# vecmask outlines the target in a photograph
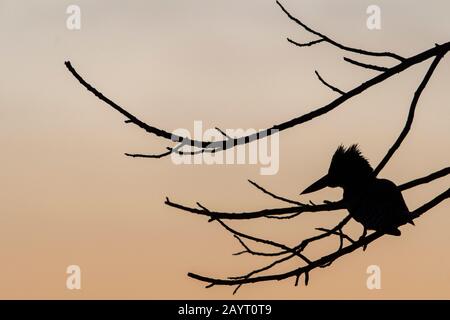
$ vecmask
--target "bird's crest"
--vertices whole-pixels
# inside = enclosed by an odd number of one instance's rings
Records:
[[[343,145],[340,145],[333,155],[332,159],[331,166],[337,169],[350,168],[361,173],[365,173],[369,174],[374,171],[367,159],[363,156],[357,144],[354,144],[346,149]]]

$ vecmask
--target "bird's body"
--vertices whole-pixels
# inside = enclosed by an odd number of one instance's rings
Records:
[[[373,170],[368,161],[364,158],[356,145],[354,145],[346,149],[340,146],[333,156],[328,173],[328,174],[306,189],[302,194],[316,191],[326,186],[333,187],[340,187],[344,189],[343,199],[345,206],[348,210],[352,218],[363,225],[365,229],[377,230],[392,235],[400,235],[399,226],[408,223],[413,224],[409,211],[400,190],[392,181],[385,179],[378,179],[373,174]]]
[[[360,223],[367,229],[382,231],[389,234],[396,235],[400,235],[400,231],[396,228],[408,222],[412,222],[409,211],[398,187],[392,181],[385,179],[378,179],[374,178],[363,185],[352,188],[345,188],[343,198],[346,207],[353,218]]]

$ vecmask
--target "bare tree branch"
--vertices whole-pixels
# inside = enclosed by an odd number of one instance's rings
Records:
[[[252,255],[263,256],[276,256],[280,255],[276,252],[275,253],[269,252],[256,251],[250,248],[239,236],[235,235],[234,236],[242,246],[243,246],[244,250],[239,252],[234,253],[235,256],[240,255],[246,253],[248,253]]]
[[[362,247],[371,243],[384,235],[384,233],[377,231],[335,252],[331,253],[311,262],[312,263],[306,265],[284,273],[266,275],[262,276],[237,279],[224,279],[207,277],[193,273],[188,273],[188,276],[194,279],[216,285],[223,285],[232,286],[253,283],[271,281],[278,281],[292,277],[296,277],[302,274],[305,274],[325,264],[329,263]],[[412,212],[414,220],[446,199],[450,197],[450,189],[447,190]]]
[[[125,153],[126,157],[127,156],[135,158],[161,158],[173,153],[173,149],[172,148],[168,148],[167,147],[168,151],[158,154],[143,154]]]
[[[318,212],[339,210],[345,208],[342,201],[325,203],[326,204],[312,205],[304,205],[292,207],[265,209],[257,211],[243,212],[225,212],[213,211],[189,207],[173,202],[166,198],[165,204],[183,211],[205,216],[207,216],[213,219],[222,219],[245,220],[277,215],[283,215],[291,213]]]
[[[399,189],[403,191],[404,190],[409,189],[415,187],[419,185],[428,183],[432,181],[450,174],[450,167],[446,167],[446,168],[440,170],[423,177],[410,181],[399,186]]]
[[[375,56],[381,56],[390,57],[396,59],[400,61],[404,61],[405,59],[397,54],[389,52],[375,52],[354,48],[349,47],[341,44],[322,34],[314,30],[295,17],[289,12],[285,8],[278,0],[276,2],[283,12],[294,22],[302,27],[307,31],[317,36],[324,41],[340,49],[347,51],[364,55]]]
[[[351,237],[344,233],[343,233],[342,229],[336,230],[329,229],[325,228],[315,228],[318,230],[327,233],[335,235],[338,235],[340,238],[340,247],[338,248],[342,249],[343,244],[343,240],[346,240],[350,242],[350,243],[354,243],[355,242]]]
[[[384,67],[370,64],[363,63],[346,57],[344,57],[344,59],[345,61],[363,68],[369,69],[377,71],[384,72],[388,70],[389,68]]]
[[[414,119],[415,110],[420,97],[422,93],[429,81],[438,64],[445,54],[445,52],[440,54],[436,55],[428,70],[419,86],[415,92],[410,108],[407,120],[403,130],[398,138],[382,160],[379,164],[374,170],[373,175],[377,176],[378,174],[385,166],[406,137],[410,130]]]
[[[222,220],[246,220],[258,218],[291,219],[305,212],[318,212],[335,211],[346,208],[344,200],[334,202],[326,201],[322,204],[306,204],[277,195],[249,180],[251,184],[263,193],[268,195],[274,199],[288,203],[294,206],[279,208],[268,208],[257,211],[241,212],[228,212],[212,211],[197,202],[198,208],[192,208],[173,202],[166,198],[165,204],[183,211],[208,217],[210,222],[215,220],[240,243],[244,250],[233,255],[238,255],[246,253],[257,256],[272,257],[280,256],[280,258],[243,275],[220,279],[207,277],[192,273],[187,274],[193,278],[208,283],[207,288],[217,285],[236,286],[234,293],[244,284],[285,279],[294,277],[296,286],[301,275],[305,275],[305,286],[309,281],[310,272],[315,269],[328,267],[337,259],[362,247],[364,251],[368,245],[385,234],[377,230],[368,236],[365,229],[359,240],[355,240],[345,233],[344,229],[351,220],[352,216],[348,215],[332,228],[315,228],[322,233],[303,240],[293,248],[275,241],[251,235],[238,231],[226,224]],[[414,119],[415,110],[420,97],[440,61],[450,49],[450,42],[436,46],[411,57],[406,58],[391,52],[375,52],[346,46],[311,28],[292,15],[277,1],[278,7],[293,21],[319,38],[310,42],[302,43],[287,39],[291,43],[300,47],[309,47],[324,42],[342,50],[366,56],[389,57],[398,60],[398,64],[390,68],[364,63],[345,57],[345,61],[363,68],[379,71],[381,73],[346,92],[345,92],[328,83],[315,71],[320,82],[341,95],[335,100],[310,112],[258,132],[240,137],[230,137],[222,129],[216,128],[223,136],[223,140],[215,141],[203,141],[172,134],[165,130],[147,124],[104,95],[81,77],[68,60],[65,64],[67,69],[86,89],[125,117],[125,123],[132,123],[149,133],[173,142],[176,146],[167,148],[167,151],[159,154],[148,154],[126,153],[129,157],[162,158],[171,154],[188,155],[219,152],[240,145],[249,143],[312,120],[333,110],[348,100],[362,93],[366,90],[413,66],[432,58],[434,58],[426,74],[414,94],[405,125],[399,136],[374,171],[374,177],[384,168],[409,133]],[[312,244],[333,236],[339,237],[339,245],[337,250],[315,260],[310,260],[302,252]],[[399,187],[402,191],[440,178],[450,173],[450,166],[428,175],[403,184]],[[299,257],[305,265],[284,273],[264,275],[258,275],[295,257]],[[415,219],[441,202],[450,197],[450,189],[444,192],[411,213],[413,219]],[[252,249],[243,239],[249,240],[279,250],[268,252]]]
[[[287,41],[299,47],[308,47],[322,42],[326,40],[322,39],[324,38],[320,39],[305,43],[300,43],[293,40],[289,38],[287,38]]]
[[[342,232],[342,228],[349,222],[351,216],[348,216],[332,229],[329,230],[318,236],[312,237],[304,240],[298,245],[292,249],[299,253],[303,251],[310,244],[314,242],[334,234],[339,230]],[[257,274],[268,270],[282,263],[291,259],[296,256],[295,252],[284,257],[274,261],[269,264],[262,267],[254,270],[244,275],[240,276],[228,277],[228,279],[245,279]],[[284,250],[277,253],[262,253],[256,252],[255,255],[263,255],[268,256],[283,255],[291,251]],[[241,285],[238,285],[232,294],[234,294],[240,289]],[[305,282],[306,286],[309,279],[309,273]],[[296,280],[296,286],[298,283],[299,274]],[[243,244],[244,248],[249,248]],[[341,243],[343,238],[341,237]],[[346,236],[350,239],[352,238]],[[237,253],[241,254],[242,252]]]
[[[224,131],[217,127],[214,128],[219,132],[226,138],[229,140],[230,140],[234,139],[232,138],[225,133]]]
[[[297,213],[282,215],[278,215],[280,216],[274,215],[269,215],[265,216],[265,218],[270,219],[286,220],[294,218],[300,215],[303,212],[295,212]]]
[[[351,218],[349,215],[335,227],[331,229],[323,228],[316,228],[324,233],[322,234],[302,241],[299,245],[292,249],[284,250],[278,252],[281,256],[291,251],[291,254],[277,260],[261,268],[256,269],[242,276],[230,277],[227,279],[219,279],[206,277],[192,273],[187,274],[192,278],[209,283],[212,285],[236,285],[233,295],[244,284],[259,282],[263,281],[280,280],[292,277],[295,277],[295,285],[297,285],[301,275],[305,273],[305,284],[309,279],[309,272],[316,268],[324,268],[330,266],[336,259],[361,247],[365,250],[368,244],[383,236],[384,232],[376,231],[367,236],[367,229],[365,229],[363,234],[357,242],[343,232],[343,228]],[[335,235],[339,236],[339,246],[337,251],[311,262],[306,262],[306,265],[282,274],[274,274],[262,276],[254,276],[262,272],[266,271],[279,264],[289,260],[294,256],[294,252],[302,252],[310,242],[317,241],[331,235]],[[420,96],[427,84],[443,55],[436,56],[415,93],[410,107],[410,111],[404,129],[392,147],[388,152],[376,169],[377,174],[381,170],[401,144],[408,133],[414,118],[414,112]],[[450,188],[448,190],[414,211],[411,215],[413,220],[442,201],[450,196]],[[402,185],[402,190],[439,178],[447,174],[447,168],[427,176],[413,181]],[[343,240],[347,240],[350,244],[345,248]],[[261,189],[265,193],[269,193],[266,189]],[[277,253],[270,253],[271,257]],[[317,206],[312,203],[313,207]]]
[[[322,204],[317,205],[313,204],[311,205],[300,203],[296,206],[290,207],[265,209],[256,211],[236,212],[226,212],[205,210],[201,209],[188,207],[174,202],[166,198],[165,204],[183,211],[200,215],[207,216],[211,218],[218,219],[246,220],[264,217],[275,216],[279,217],[288,214],[292,214],[296,216],[306,212],[315,212],[332,211],[345,209],[345,207],[342,199],[334,202],[326,201]],[[427,183],[447,175],[450,174],[450,166],[443,169],[423,177],[407,182],[399,186],[399,190],[403,191],[425,183]],[[267,194],[272,194],[271,192],[259,186],[258,189]],[[273,194],[276,197],[282,198],[288,201],[292,201],[296,205],[295,201],[284,198]]]
[[[336,108],[351,98],[361,93],[375,85],[401,72],[434,56],[444,54],[450,50],[450,41],[442,45],[436,46],[423,52],[409,58],[405,59],[400,63],[354,88],[326,105],[316,109],[315,110],[272,127],[246,136],[218,141],[199,141],[176,135],[170,133],[165,130],[152,126],[142,121],[132,114],[105,96],[81,77],[69,61],[66,61],[65,64],[70,73],[89,91],[94,94],[97,98],[104,102],[127,118],[127,122],[133,123],[147,132],[174,142],[182,142],[186,145],[196,147],[201,149],[208,148],[216,152],[225,150],[240,145],[249,143],[306,122],[325,114]]]
[[[308,263],[310,262],[310,260],[296,250],[288,247],[288,246],[281,244],[271,240],[268,240],[256,237],[237,231],[230,227],[222,221],[220,219],[216,219],[222,226],[223,227],[228,231],[234,235],[251,240],[257,242],[272,246],[283,250],[283,252],[289,252],[299,257],[304,261]],[[276,254],[271,254],[272,256]]]
[[[301,206],[302,206],[306,205],[300,202],[289,199],[276,195],[273,193],[260,186],[255,182],[251,181],[253,180],[248,179],[248,182],[258,189],[259,190],[275,199],[289,203],[294,204]]]
[[[321,82],[326,86],[331,89],[331,90],[336,92],[344,96],[345,92],[341,90],[334,86],[333,86],[325,81],[320,75],[316,69],[315,72],[315,73],[319,80]]]

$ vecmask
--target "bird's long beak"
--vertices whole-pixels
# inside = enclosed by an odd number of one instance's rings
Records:
[[[307,188],[302,192],[299,194],[306,194],[314,192],[319,190],[328,186],[328,180],[329,182],[328,175],[326,175],[315,182]]]

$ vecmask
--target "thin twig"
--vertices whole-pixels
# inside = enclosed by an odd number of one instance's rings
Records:
[[[314,45],[322,42],[325,41],[323,38],[309,42],[305,43],[300,43],[293,40],[289,38],[287,38],[287,41],[299,47],[307,47],[312,46]]]
[[[330,84],[323,79],[320,75],[316,69],[315,72],[315,73],[321,83],[322,83],[333,91],[334,91],[344,96],[345,92]]]
[[[250,248],[238,235],[234,234],[234,236],[238,241],[244,248],[245,250],[232,254],[236,256],[239,255],[246,253],[248,253],[252,255],[261,256],[276,256],[280,255],[276,252],[277,253],[270,253],[258,251],[256,251]]]
[[[294,218],[300,215],[301,213],[302,212],[298,212],[296,213],[284,215],[275,216],[269,215],[265,216],[265,218],[270,219],[286,220]]]
[[[265,275],[261,276],[242,279],[224,279],[207,277],[193,273],[188,273],[188,276],[194,279],[204,282],[211,283],[215,285],[224,285],[231,286],[243,284],[280,280],[298,276],[299,274],[303,274],[337,259],[354,251],[376,240],[385,234],[382,232],[376,231],[366,237],[359,240],[354,243],[347,246],[338,251],[315,260],[305,266],[303,266],[287,272],[276,274]],[[412,212],[413,219],[417,218],[421,215],[434,207],[446,199],[450,197],[450,188],[444,192]]]
[[[325,228],[319,227],[321,228],[316,228],[316,230],[324,232],[331,234],[338,235],[341,239],[345,239],[349,241],[350,243],[354,243],[355,242],[351,237],[344,233],[343,232],[341,229],[335,230]]]
[[[377,176],[378,174],[385,166],[406,137],[410,130],[414,119],[415,110],[420,97],[437,66],[445,54],[446,53],[441,53],[436,56],[431,64],[422,81],[417,89],[414,94],[411,104],[407,120],[403,129],[399,136],[393,145],[388,151],[387,153],[379,164],[374,170],[373,175]]]
[[[301,206],[302,206],[306,205],[300,202],[285,198],[286,197],[279,196],[271,192],[259,185],[255,182],[249,179],[247,181],[259,190],[275,199],[289,203],[294,204]]]
[[[228,231],[233,234],[238,236],[239,237],[245,238],[251,240],[255,242],[261,243],[272,246],[278,248],[279,248],[286,252],[290,252],[302,259],[305,262],[309,263],[310,261],[307,257],[302,254],[294,249],[282,244],[276,242],[271,240],[268,240],[260,238],[245,234],[241,232],[237,231],[230,227],[222,221],[220,219],[216,219],[216,221],[220,224]]]
[[[173,154],[173,149],[169,148],[168,147],[168,151],[158,154],[141,154],[125,153],[126,156],[134,158],[161,158],[171,154],[172,152]]]
[[[344,57],[344,59],[345,61],[363,68],[369,69],[377,71],[384,72],[388,70],[389,68],[384,67],[376,65],[363,63],[346,57]]]
[[[375,56],[384,56],[393,58],[402,61],[406,60],[406,59],[397,54],[389,52],[376,52],[353,48],[343,45],[330,38],[325,35],[318,32],[314,30],[295,17],[289,12],[285,8],[279,1],[275,1],[278,5],[287,16],[293,21],[302,27],[307,31],[317,36],[321,39],[338,48],[343,50],[360,54],[364,55]]]
[[[230,140],[233,140],[233,138],[226,134],[224,131],[217,127],[214,128],[219,132],[225,137]]]
[[[167,131],[150,125],[142,121],[104,95],[81,77],[69,61],[66,61],[65,64],[70,73],[77,79],[79,83],[92,93],[99,99],[126,117],[129,122],[133,123],[147,132],[174,142],[184,142],[184,144],[200,148],[209,148],[216,152],[225,150],[240,145],[246,144],[282,131],[309,121],[325,114],[331,111],[353,97],[397,74],[436,55],[445,53],[450,50],[450,41],[442,45],[434,47],[409,58],[405,59],[400,63],[354,88],[326,105],[318,108],[310,112],[282,123],[274,125],[270,128],[245,136],[236,138],[232,140],[210,141],[204,141],[194,140],[167,132]]]
[[[265,217],[272,217],[276,216],[281,218],[288,214],[292,214],[292,218],[306,212],[313,212],[332,211],[346,209],[342,199],[335,202],[331,202],[327,201],[323,204],[317,205],[310,205],[304,204],[292,207],[278,208],[265,209],[257,211],[239,212],[233,212],[207,211],[189,207],[173,202],[167,198],[166,199],[165,204],[183,211],[205,216],[216,219],[220,219],[243,220],[260,218]],[[450,166],[426,176],[407,182],[398,187],[402,191],[412,188],[421,184],[427,183],[447,175],[450,173]]]
[[[165,204],[183,211],[205,216],[216,219],[220,219],[243,220],[259,218],[276,215],[283,215],[291,213],[317,212],[332,211],[343,209],[345,208],[342,201],[316,205],[306,205],[290,207],[281,208],[265,209],[257,211],[243,212],[228,212],[208,211],[201,209],[189,207],[173,202],[166,198]]]

